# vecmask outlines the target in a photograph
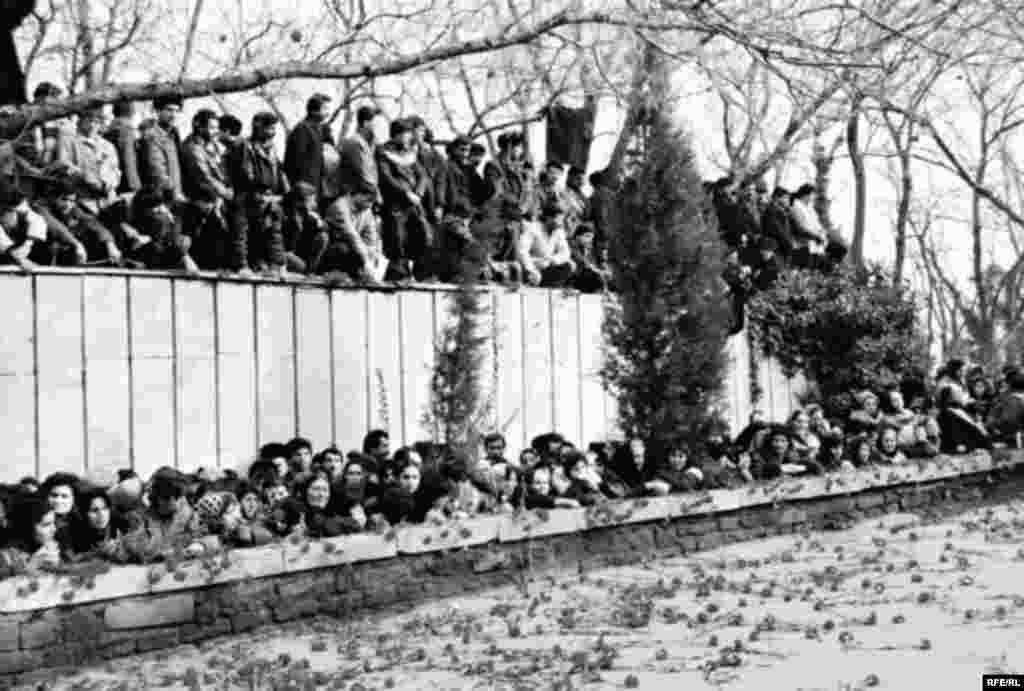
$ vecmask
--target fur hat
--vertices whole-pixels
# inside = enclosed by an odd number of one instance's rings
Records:
[[[207,521],[221,517],[230,506],[237,501],[234,495],[228,492],[213,492],[203,495],[196,503],[196,509],[202,520]]]

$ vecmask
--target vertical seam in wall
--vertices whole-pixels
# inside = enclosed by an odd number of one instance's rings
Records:
[[[134,346],[131,289],[132,285],[130,277],[125,277],[126,302],[127,340],[128,391],[129,435],[129,454],[130,466],[133,470],[136,466],[135,431],[134,390]]]
[[[498,293],[493,289],[488,290],[491,305],[490,314],[491,321],[490,326],[489,342],[490,356],[495,359],[490,365],[487,375],[493,388],[490,392],[492,403],[492,413],[495,432],[501,431],[503,410],[502,405],[502,370],[500,366],[499,350],[500,346],[499,321],[499,308]]]
[[[527,341],[526,304],[525,291],[518,293],[520,313],[519,317],[521,336],[520,340],[521,386],[521,406],[522,416],[521,448],[526,448],[528,443],[527,420],[526,414],[527,410],[528,387],[527,384],[527,368],[526,364],[527,358]]]
[[[400,427],[404,444],[411,444],[408,434],[405,415],[406,409],[406,394],[405,379],[407,372],[406,360],[408,356],[406,338],[406,326],[404,320],[404,291],[396,294],[398,324],[399,358],[399,401]]]
[[[549,328],[548,337],[549,363],[549,376],[551,383],[551,397],[550,401],[551,411],[552,431],[558,432],[561,422],[558,415],[558,390],[556,332],[554,289],[546,289],[546,297]]]
[[[255,445],[258,450],[261,440],[262,409],[261,402],[260,382],[259,331],[259,310],[257,285],[253,284],[251,288],[251,301],[253,313],[253,352],[254,364],[253,373],[254,409],[255,413],[254,420],[254,427]]]
[[[181,431],[181,418],[179,408],[180,399],[179,392],[179,358],[181,354],[178,347],[177,290],[177,281],[171,278],[170,282],[171,296],[171,336],[172,392],[172,406],[173,438],[172,445],[175,468],[181,469],[180,446],[179,438]]]
[[[335,292],[332,288],[326,288],[328,312],[328,342],[329,346],[328,363],[330,390],[330,426],[331,444],[338,445],[337,416],[335,357],[335,337],[333,299]],[[343,444],[340,448],[344,448]]]
[[[86,471],[90,468],[90,442],[89,427],[88,384],[86,350],[86,322],[87,314],[85,294],[85,278],[83,275],[80,279],[80,320],[81,342],[81,381],[83,424],[83,464]]]
[[[293,437],[299,436],[301,427],[299,399],[299,358],[298,335],[298,288],[293,286],[290,290],[291,298],[291,311],[292,359],[293,370],[292,374],[293,384],[293,404],[294,408],[293,421],[294,430]]]
[[[370,291],[362,291],[364,306],[364,331],[363,336],[364,358],[366,365],[364,373],[364,382],[366,405],[366,431],[376,428],[373,416],[373,405],[372,388],[375,375],[373,368],[374,363],[371,357],[371,344],[372,318],[370,307]]]
[[[220,334],[219,301],[220,283],[215,281],[212,284],[213,339],[214,398],[215,447],[218,467],[224,467],[223,435],[221,415],[222,415],[220,357]]]
[[[33,400],[34,434],[34,454],[35,476],[40,477],[41,461],[40,407],[39,402],[40,397],[39,374],[39,347],[38,340],[39,336],[38,297],[38,276],[33,275],[31,279],[32,325],[33,378],[33,387],[34,391]]]
[[[576,384],[578,415],[578,432],[579,436],[578,443],[582,449],[592,440],[584,439],[586,426],[584,420],[585,411],[583,402],[584,386],[583,350],[582,345],[582,318],[583,300],[582,295],[578,294],[575,296],[576,306],[576,317],[574,326],[576,338],[576,355],[577,371]]]
[[[440,339],[439,328],[443,326],[439,324],[438,309],[438,302],[442,293],[436,292],[432,292],[431,305],[431,337],[432,363],[436,368],[437,356],[437,345]],[[433,407],[431,406],[431,416],[433,429],[432,434],[433,439],[439,442],[441,441],[441,427],[436,415],[433,415]],[[428,396],[429,405],[432,404],[433,392],[433,383],[432,378],[433,368],[432,366],[431,378],[428,382],[429,389]]]

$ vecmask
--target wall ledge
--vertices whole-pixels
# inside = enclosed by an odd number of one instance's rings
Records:
[[[778,507],[785,504],[937,482],[960,476],[977,475],[1024,465],[1024,450],[1000,450],[961,456],[945,456],[893,466],[804,478],[795,477],[728,490],[701,491],[660,497],[611,502],[592,508],[524,511],[513,515],[492,515],[434,525],[402,525],[383,534],[361,534],[321,540],[288,540],[265,547],[229,550],[212,558],[185,562],[170,570],[164,563],[147,566],[111,566],[107,571],[84,578],[66,575],[19,576],[0,581],[0,615],[20,614],[63,607],[74,607],[116,599],[180,592],[274,576],[294,574],[403,556],[447,552],[474,546],[518,542],[626,525],[730,513],[757,507]]]

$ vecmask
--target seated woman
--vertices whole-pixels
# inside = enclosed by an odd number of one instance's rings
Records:
[[[302,506],[303,520],[307,536],[313,538],[335,537],[345,532],[345,524],[342,516],[337,515],[331,503],[331,486],[327,478],[321,473],[311,475],[301,486],[297,496]]]
[[[349,459],[342,472],[340,479],[332,484],[331,494],[332,510],[340,519],[343,532],[347,534],[360,532],[366,529],[368,518],[376,504],[378,488],[368,477],[364,463],[359,455]]]
[[[11,510],[10,522],[12,527],[10,543],[0,551],[0,578],[18,575],[33,575],[59,567],[62,562],[61,550],[56,538],[57,524],[55,513],[43,497],[29,497],[16,500]]]
[[[855,468],[846,457],[846,447],[844,437],[836,432],[822,437],[822,445],[815,464],[816,468],[825,473],[851,470]]]
[[[564,473],[571,483],[562,495],[566,498],[575,500],[580,506],[591,506],[606,500],[607,498],[602,490],[603,481],[600,475],[591,465],[587,458],[583,453],[574,450],[566,455],[563,460]]]
[[[444,514],[440,509],[433,507],[436,497],[423,485],[420,467],[413,462],[406,462],[398,471],[396,484],[385,490],[377,506],[377,511],[387,523],[394,525],[402,523],[421,523],[427,520],[434,522],[444,522]]]
[[[791,446],[790,450],[799,463],[807,463],[815,460],[819,452],[821,443],[819,438],[811,429],[811,423],[810,416],[802,410],[797,410],[792,413],[789,421]]]
[[[932,441],[929,432],[929,420],[934,426],[934,420],[927,419],[919,422],[914,426],[915,442],[904,448],[905,455],[911,459],[921,459],[934,458],[940,454],[939,444]]]
[[[702,486],[705,477],[700,467],[690,463],[690,455],[688,447],[680,445],[670,450],[662,465],[655,473],[655,479],[665,482],[669,487],[671,492],[684,492],[696,490]]]
[[[107,492],[99,488],[93,488],[80,494],[77,500],[78,510],[71,529],[72,549],[77,558],[95,557],[109,559],[116,554],[118,541],[131,531],[131,525],[113,506]]]
[[[885,401],[886,405],[882,417],[882,424],[895,428],[897,432],[897,444],[902,448],[913,444],[915,440],[915,424],[917,420],[917,415],[905,407],[903,395],[898,388],[891,388],[886,392]]]
[[[559,496],[553,492],[551,484],[551,467],[546,465],[539,465],[528,471],[526,478],[526,488],[524,500],[525,509],[579,508],[580,504],[578,500],[571,498]]]
[[[879,410],[879,402],[877,396],[868,390],[854,396],[859,407],[850,413],[845,430],[847,434],[851,436],[865,434],[874,435],[882,421],[882,416]]]
[[[73,526],[80,516],[76,506],[76,494],[80,481],[78,477],[69,473],[57,472],[46,478],[40,487],[39,494],[46,498],[48,504],[54,512],[57,524],[57,539],[63,551],[68,554],[72,549],[72,532]]]
[[[881,465],[893,465],[905,463],[907,458],[900,449],[898,443],[899,433],[896,427],[884,425],[879,429],[873,463]]]
[[[619,448],[614,454],[612,462],[612,469],[628,488],[629,496],[637,497],[647,495],[655,495],[662,496],[669,493],[670,488],[664,481],[656,479],[655,474],[657,470],[656,463],[651,457],[643,440],[637,438],[629,439],[628,444]]]
[[[754,480],[767,480],[774,479],[793,472],[802,472],[806,467],[798,465],[798,459],[792,451],[791,446],[791,434],[785,426],[776,425],[769,429],[760,447],[752,456],[749,470]]]
[[[871,437],[865,435],[861,435],[851,439],[847,444],[848,462],[856,469],[865,468],[871,465],[874,454],[874,445]]]

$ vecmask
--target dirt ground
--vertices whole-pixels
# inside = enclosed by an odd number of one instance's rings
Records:
[[[1024,501],[1011,501],[925,524],[916,516],[905,513],[867,521],[841,532],[817,532],[735,545],[710,552],[559,578],[536,578],[527,589],[509,588],[429,603],[348,622],[319,619],[89,667],[49,688],[65,691],[150,689],[403,689],[544,690],[591,689],[759,689],[840,691],[858,689],[978,689],[982,673],[1024,673]]]

